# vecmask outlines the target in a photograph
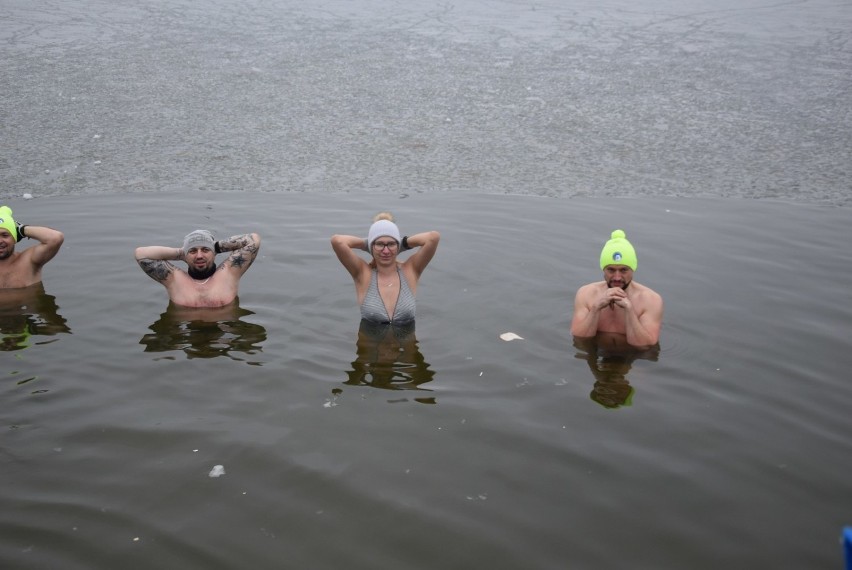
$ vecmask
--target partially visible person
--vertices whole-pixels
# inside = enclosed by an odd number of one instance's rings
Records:
[[[576,293],[571,328],[572,334],[577,337],[593,337],[599,332],[626,334],[627,343],[633,346],[646,347],[658,343],[662,322],[664,305],[661,296],[653,290],[632,280],[637,266],[637,257],[634,247],[627,239],[624,230],[614,230],[601,251],[600,262],[604,280],[582,286]]]
[[[350,235],[334,235],[331,239],[331,244],[339,260],[353,278],[362,319],[377,323],[405,323],[415,320],[416,304],[415,299],[419,278],[435,254],[441,236],[436,230],[403,237],[389,212],[383,212],[376,215],[369,229],[367,239]],[[398,254],[409,249],[417,249],[404,261],[398,261]],[[372,258],[369,262],[357,254],[355,250],[368,252]]]
[[[64,240],[64,235],[60,232],[48,227],[19,224],[13,217],[13,212],[9,206],[3,205],[0,209],[0,289],[24,288],[42,281],[42,267],[57,254]],[[24,238],[34,240],[39,243],[22,251],[15,251],[17,244]]]
[[[165,287],[173,304],[189,307],[218,307],[230,304],[237,298],[240,279],[252,264],[258,253],[261,240],[259,234],[253,233],[233,236],[225,240],[217,241],[211,231],[200,229],[192,232],[185,237],[182,247],[148,246],[135,249],[135,258],[145,273]],[[217,267],[215,261],[216,254],[230,251],[230,256]],[[186,272],[172,264],[172,260],[183,260],[188,266]]]

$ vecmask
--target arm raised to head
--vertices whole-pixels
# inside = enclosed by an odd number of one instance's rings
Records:
[[[257,257],[260,247],[261,239],[258,233],[248,233],[234,236],[215,243],[215,251],[218,253],[223,252],[231,252],[230,256],[222,264],[225,268],[236,271],[241,275],[250,267]]]

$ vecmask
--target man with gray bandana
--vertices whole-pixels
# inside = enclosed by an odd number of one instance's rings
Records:
[[[225,240],[217,241],[209,230],[197,229],[186,236],[182,247],[148,246],[136,248],[135,257],[143,271],[166,288],[173,303],[189,307],[220,307],[232,303],[237,298],[239,281],[256,258],[261,242],[260,235],[253,233],[233,236]],[[230,256],[217,267],[215,261],[216,253],[230,252]],[[183,260],[188,266],[186,272],[172,264],[170,260]]]

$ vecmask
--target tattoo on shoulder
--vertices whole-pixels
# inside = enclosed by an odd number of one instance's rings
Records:
[[[145,273],[158,282],[164,282],[176,268],[171,264],[162,260],[157,260],[144,259],[139,260],[139,264]]]

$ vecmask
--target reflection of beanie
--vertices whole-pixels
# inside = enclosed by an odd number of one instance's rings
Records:
[[[185,237],[183,248],[184,255],[185,254],[194,247],[200,248],[204,246],[214,251],[215,239],[211,231],[199,229],[192,232]]]
[[[396,224],[386,219],[382,219],[373,223],[370,228],[368,234],[368,248],[372,249],[373,242],[380,237],[385,236],[391,237],[399,243],[401,242],[401,238],[399,230]]]
[[[31,346],[31,333],[26,325],[20,332],[8,334],[0,332],[0,351],[13,351],[26,349]]]
[[[15,241],[17,244],[17,227],[12,215],[13,213],[11,209],[7,206],[2,206],[0,209],[0,227],[7,230]]]
[[[611,239],[607,241],[601,253],[600,260],[600,266],[602,270],[608,265],[624,265],[629,267],[635,271],[637,267],[637,257],[634,249],[630,242],[626,239],[626,233],[622,230],[614,230],[611,235]]]

